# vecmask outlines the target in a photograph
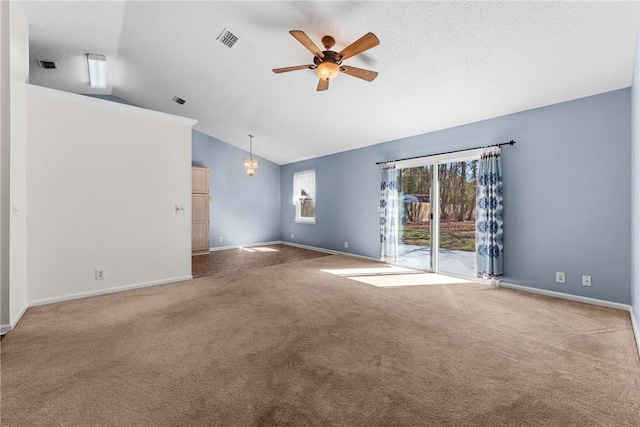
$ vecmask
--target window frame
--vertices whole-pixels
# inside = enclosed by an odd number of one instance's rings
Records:
[[[295,172],[293,175],[293,188],[292,192],[293,196],[294,214],[294,222],[304,224],[316,224],[316,209],[317,205],[316,190],[316,177],[315,170],[305,170],[307,171]],[[313,202],[314,216],[312,217],[302,217],[302,206],[301,202],[302,198],[297,194],[298,190],[306,190],[302,188],[297,188],[300,184],[296,182],[303,176],[312,174],[313,191],[309,190],[308,195]]]

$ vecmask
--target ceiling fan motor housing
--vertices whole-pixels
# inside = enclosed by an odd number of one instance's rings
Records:
[[[323,62],[332,62],[338,65],[342,64],[342,59],[338,59],[338,53],[334,51],[331,51],[327,50],[322,52],[324,54],[324,58],[320,59],[319,57],[315,56],[314,55],[314,60],[313,60],[315,65],[318,65]]]
[[[326,50],[330,50],[335,44],[335,39],[332,37],[328,35],[325,35],[322,39],[322,43]]]

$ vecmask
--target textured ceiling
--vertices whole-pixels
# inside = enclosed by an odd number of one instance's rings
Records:
[[[38,2],[22,1],[30,26],[30,83],[72,92],[112,94],[142,107],[197,119],[196,129],[247,150],[250,134],[254,134],[254,153],[280,164],[310,158],[419,134],[630,86],[640,11],[640,2],[198,2],[176,1]],[[303,30],[318,46],[325,33],[336,38],[336,52],[371,30],[382,44],[344,63],[380,72],[378,78],[371,83],[343,74],[331,81],[329,91],[316,93],[317,75],[310,69],[275,75],[270,69],[312,63],[312,55],[287,32],[293,29]],[[109,85],[106,90],[89,89],[85,53],[105,54],[108,58]],[[226,28],[240,39],[231,49],[215,39]],[[39,70],[35,59],[58,61],[59,70]],[[188,101],[182,107],[171,100],[176,95]]]

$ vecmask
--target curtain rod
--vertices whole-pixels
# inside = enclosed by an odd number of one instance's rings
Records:
[[[461,152],[468,151],[480,148],[486,148],[484,147],[475,147],[477,148],[472,148],[461,150],[456,150],[447,152],[432,154],[421,156],[412,157],[393,160],[388,161],[376,162],[376,165],[392,162],[397,162],[401,161],[417,159],[430,157],[432,156],[449,154]],[[516,143],[513,139],[508,142],[492,145],[486,147],[498,147],[506,145],[512,146]]]

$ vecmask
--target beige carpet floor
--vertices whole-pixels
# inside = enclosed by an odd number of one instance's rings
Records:
[[[2,340],[2,426],[493,426],[640,426],[640,366],[628,313],[473,283],[383,288],[322,271],[379,268],[379,263],[333,255],[250,268],[260,254],[246,252],[247,268],[200,278],[192,281],[30,308],[16,329]]]

